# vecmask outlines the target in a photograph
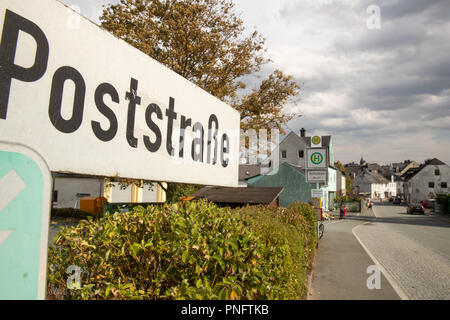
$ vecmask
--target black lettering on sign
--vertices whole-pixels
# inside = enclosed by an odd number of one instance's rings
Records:
[[[137,94],[138,84],[138,80],[131,78],[130,91],[126,93],[126,99],[130,101],[128,107],[127,125],[126,134],[127,140],[130,146],[137,149],[138,144],[138,140],[134,137],[135,117],[136,109],[136,105],[141,105],[141,98]]]
[[[200,133],[199,137],[194,138],[192,144],[191,155],[193,160],[197,162],[203,162],[204,139],[204,129],[201,123],[200,122],[196,122],[193,127],[193,131],[196,132]]]
[[[50,120],[56,129],[64,133],[74,133],[81,125],[83,117],[85,97],[86,87],[83,77],[77,70],[69,66],[65,66],[58,69],[53,76],[50,98],[49,109],[49,114]],[[66,80],[72,80],[75,85],[75,90],[73,106],[73,110],[71,118],[67,120],[62,117],[61,113],[64,85]]]
[[[188,118],[187,120],[183,114],[181,117],[180,130],[179,149],[180,147],[179,153],[179,157],[182,158],[184,157],[184,148],[185,134],[187,127],[191,127],[192,125],[192,119]]]
[[[113,111],[105,104],[103,99],[106,94],[110,96],[113,102],[119,103],[119,95],[115,88],[111,84],[107,83],[101,83],[97,88],[95,92],[95,101],[97,108],[109,121],[110,125],[108,130],[103,130],[99,122],[93,120],[91,123],[92,128],[95,135],[99,140],[106,142],[111,141],[115,136],[117,132],[118,128],[118,122],[116,117]]]
[[[158,105],[156,104],[151,104],[147,107],[145,115],[146,122],[149,128],[155,133],[156,137],[156,138],[155,142],[151,142],[149,137],[148,136],[144,136],[144,143],[146,147],[150,152],[154,152],[158,151],[161,145],[162,138],[161,135],[161,131],[157,125],[155,124],[151,118],[152,114],[155,113],[158,119],[161,120],[163,119],[162,111]]]
[[[30,82],[37,81],[45,74],[47,67],[49,52],[49,46],[47,38],[41,29],[34,23],[11,11],[6,10],[0,47],[0,119],[6,119],[11,85],[12,79],[15,79],[26,82]],[[14,64],[18,40],[19,31],[23,31],[33,37],[37,44],[34,63],[32,67],[26,68]]]
[[[170,97],[169,100],[169,107],[166,111],[166,115],[168,119],[167,131],[166,148],[169,155],[173,156],[174,154],[174,149],[172,146],[172,142],[173,124],[173,120],[177,120],[177,114],[174,110],[174,106],[175,102],[174,98]]]
[[[229,161],[230,160],[225,158],[225,154],[227,154],[229,153],[230,145],[229,136],[228,138],[227,134],[223,134],[222,139],[222,141],[221,146],[222,144],[221,153],[221,162],[223,167],[226,168],[228,165]]]
[[[211,146],[212,138],[214,138],[214,155],[212,161],[212,165],[216,165],[217,159],[218,143],[217,138],[219,127],[217,116],[213,114],[211,114],[209,119],[208,126],[208,131],[207,152],[207,163],[210,164],[211,162]],[[215,130],[213,135],[212,131],[212,126],[213,122],[215,125]]]

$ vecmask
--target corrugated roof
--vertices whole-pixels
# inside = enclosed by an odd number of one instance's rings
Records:
[[[228,187],[208,186],[203,188],[191,196],[197,199],[206,199],[209,201],[217,203],[261,204],[271,204],[279,195],[283,189],[282,187]]]

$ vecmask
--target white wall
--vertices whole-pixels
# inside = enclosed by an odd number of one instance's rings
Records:
[[[297,136],[292,131],[282,142],[279,147],[280,164],[287,162],[290,164],[304,168],[306,167],[305,162],[307,144],[301,138]],[[287,158],[282,158],[282,151],[287,151]],[[299,157],[299,150],[303,150],[304,154],[302,158]]]
[[[89,178],[56,177],[55,176],[54,183],[54,190],[58,192],[57,198],[57,202],[53,203],[55,208],[79,208],[79,199],[82,197],[81,194],[92,196],[103,196],[103,179]]]
[[[134,191],[137,194],[133,197],[133,186],[131,185],[124,189],[120,187],[119,183],[115,182],[108,186],[105,195],[109,202],[158,202],[158,191],[159,187],[155,184],[151,190],[149,190],[149,185],[144,185],[143,188],[136,188]]]
[[[378,198],[385,199],[386,197],[386,192],[387,194],[387,198],[393,196],[393,197],[397,196],[397,183],[395,182],[390,182],[392,183],[382,184],[372,184],[371,195],[372,198]]]

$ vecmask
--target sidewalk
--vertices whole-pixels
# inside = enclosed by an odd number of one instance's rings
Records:
[[[325,223],[325,229],[324,236],[320,241],[319,247],[313,268],[312,283],[307,299],[322,300],[352,300],[399,299],[399,297],[384,276],[381,273],[381,289],[368,290],[367,285],[367,279],[372,275],[367,273],[367,268],[375,264],[363,248],[352,232],[353,228],[375,218],[371,210],[364,208],[361,214],[350,213],[345,220],[335,220]]]

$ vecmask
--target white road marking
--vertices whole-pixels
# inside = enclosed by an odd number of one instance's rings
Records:
[[[4,176],[0,180],[0,212],[15,198],[26,188],[26,184],[14,170],[11,170]],[[0,230],[0,244],[4,242],[14,230]]]
[[[375,257],[363,243],[360,238],[356,235],[355,230],[355,229],[371,222],[366,222],[366,223],[356,226],[352,229],[352,232],[355,237],[366,252],[373,261],[375,264],[383,274],[393,288],[394,290],[399,296],[402,300],[410,300],[408,296],[398,283],[397,283],[389,273],[383,266]]]

